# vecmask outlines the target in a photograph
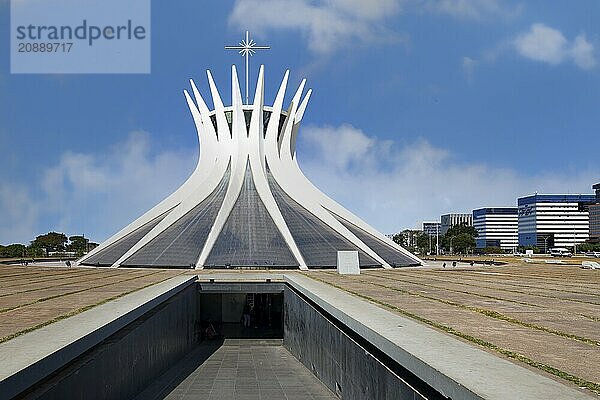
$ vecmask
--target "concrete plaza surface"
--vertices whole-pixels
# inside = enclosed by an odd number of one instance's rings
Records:
[[[572,387],[581,388],[588,393],[600,393],[600,271],[584,270],[574,265],[521,264],[512,263],[502,266],[488,266],[432,268],[406,268],[394,270],[371,269],[362,271],[360,276],[341,276],[330,270],[314,270],[301,273],[315,280],[331,285],[395,313],[407,317]],[[85,268],[42,268],[0,266],[0,342],[19,335],[174,276],[182,274],[213,274],[217,271],[181,270]],[[218,271],[222,277],[233,281],[253,279],[257,271]],[[282,270],[272,270],[273,281],[281,279]],[[297,270],[285,274],[300,274]],[[262,276],[270,271],[260,271]]]
[[[87,268],[63,268],[53,267],[49,268],[12,266],[0,266],[0,343],[58,320],[63,319],[145,287],[184,273],[180,270],[105,269]]]

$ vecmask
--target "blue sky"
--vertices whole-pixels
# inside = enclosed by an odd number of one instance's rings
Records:
[[[9,46],[10,7],[7,0],[1,0],[0,84],[0,243],[25,242],[52,229],[82,235],[101,241],[170,193],[193,171],[198,151],[197,136],[182,93],[194,77],[202,93],[208,94],[205,71],[210,68],[225,99],[229,103],[230,65],[235,62],[243,71],[243,58],[222,46],[239,42],[247,28],[258,42],[270,45],[272,50],[253,57],[250,74],[252,86],[260,63],[266,64],[266,99],[271,102],[285,70],[291,69],[291,85],[297,85],[304,76],[314,92],[304,118],[298,148],[300,166],[319,187],[380,230],[391,233],[448,212],[469,212],[476,207],[515,205],[516,197],[537,192],[591,193],[591,185],[600,180],[600,26],[600,4],[597,0],[557,1],[441,0],[314,0],[243,0],[216,2],[152,2],[151,49],[151,74],[10,75]]]

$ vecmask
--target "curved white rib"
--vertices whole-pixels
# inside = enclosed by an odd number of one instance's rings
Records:
[[[279,209],[271,191],[266,176],[263,161],[263,137],[262,133],[263,125],[264,87],[264,66],[261,66],[259,74],[259,80],[257,85],[250,128],[249,144],[254,150],[249,153],[251,169],[256,189],[261,199],[273,221],[284,239],[290,250],[298,262],[300,269],[307,270],[307,266]]]
[[[242,99],[235,64],[232,68],[232,133],[232,172],[227,191],[222,205],[212,226],[204,246],[200,254],[197,264],[198,268],[205,266],[206,261],[233,208],[241,190],[243,184],[248,156],[248,145],[245,120],[242,105]]]
[[[295,158],[296,150],[296,144],[299,127],[301,121],[307,106],[309,100],[312,93],[312,89],[309,89],[307,93],[299,106],[295,116],[292,130],[291,145],[291,152],[292,158]]]

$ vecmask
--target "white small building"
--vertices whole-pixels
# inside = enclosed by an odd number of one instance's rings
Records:
[[[476,248],[499,247],[505,250],[514,250],[518,245],[518,207],[490,207],[477,209],[472,211],[473,221],[473,225],[479,234],[476,240]]]

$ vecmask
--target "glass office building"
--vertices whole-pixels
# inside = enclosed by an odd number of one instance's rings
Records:
[[[564,247],[571,248],[577,244],[584,243],[589,237],[589,207],[596,202],[596,195],[576,195],[560,194],[554,195],[537,194],[529,196],[518,198],[518,240],[520,246],[534,246],[544,252],[553,247]]]
[[[514,250],[518,245],[518,211],[517,207],[490,207],[473,210],[473,227],[477,230],[478,234],[476,241],[476,248],[499,247],[505,250]]]

